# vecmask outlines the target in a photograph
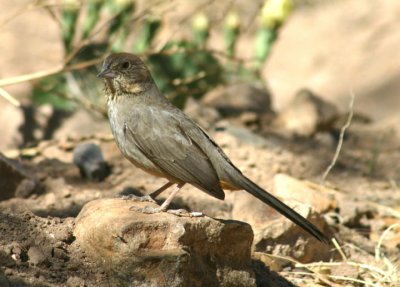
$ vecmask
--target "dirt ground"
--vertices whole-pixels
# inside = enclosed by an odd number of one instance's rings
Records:
[[[56,140],[43,143],[38,147],[24,152],[31,153],[20,162],[39,179],[43,190],[25,197],[14,197],[0,202],[1,216],[0,225],[1,231],[0,236],[2,276],[0,280],[7,278],[9,285],[0,286],[114,286],[107,275],[85,256],[76,243],[73,234],[74,220],[84,204],[94,199],[120,196],[138,192],[147,193],[154,190],[165,182],[135,168],[121,156],[110,135],[106,132],[94,135],[90,138],[78,138],[61,141]],[[393,265],[398,264],[400,239],[398,226],[387,233],[383,241],[379,241],[384,231],[399,220],[400,195],[396,184],[399,180],[398,163],[400,159],[399,139],[391,124],[355,124],[347,131],[339,159],[328,176],[328,181],[321,183],[347,195],[346,201],[340,201],[335,217],[344,220],[332,227],[336,235],[344,239],[345,251],[352,259],[367,265],[375,253],[375,248],[380,242],[383,253]],[[215,138],[242,171],[262,186],[271,187],[273,175],[277,172],[284,172],[296,178],[303,178],[319,183],[323,172],[333,158],[336,140],[327,141],[325,137],[288,139],[271,130],[261,134],[265,144],[260,146],[247,143],[225,131],[212,132]],[[81,178],[79,170],[72,162],[72,149],[83,140],[98,143],[111,167],[111,173],[102,183]],[[228,201],[222,202],[211,198],[192,187],[186,187],[174,201],[176,206],[202,211],[210,216],[230,218],[233,201],[229,198],[233,195],[228,192]],[[294,285],[305,279],[298,275],[291,275]],[[288,278],[289,270],[282,270],[282,278]],[[361,250],[351,250],[350,246],[357,246]]]

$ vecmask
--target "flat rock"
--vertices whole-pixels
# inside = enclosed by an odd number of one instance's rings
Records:
[[[167,213],[146,214],[130,210],[133,205],[138,208],[142,208],[147,205],[156,206],[152,203],[118,199],[103,199],[92,201],[86,204],[77,218],[74,234],[78,243],[87,255],[97,262],[119,282],[130,282],[131,286],[255,286],[255,276],[251,266],[251,246],[253,238],[252,229],[248,224],[231,220],[218,220],[207,217],[181,217]]]

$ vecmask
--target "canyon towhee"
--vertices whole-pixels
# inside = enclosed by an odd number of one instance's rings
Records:
[[[177,184],[176,188],[160,207],[146,212],[153,212],[166,211],[174,195],[181,189],[184,184],[189,183],[212,196],[222,200],[225,195],[223,189],[236,190],[245,190],[263,202],[269,205],[314,236],[320,241],[327,242],[327,237],[306,219],[243,175],[233,164],[217,144],[211,139],[209,135],[180,110],[171,103],[159,90],[146,66],[139,57],[128,53],[117,53],[107,57],[98,76],[104,79],[109,118],[113,134],[117,144],[124,156],[136,166],[153,175],[166,178],[169,182],[159,189],[151,194],[153,198],[172,185]]]

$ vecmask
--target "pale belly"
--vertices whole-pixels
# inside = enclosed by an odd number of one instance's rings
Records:
[[[138,149],[134,142],[130,142],[126,134],[127,131],[126,124],[123,120],[119,118],[115,111],[112,107],[110,107],[108,112],[110,124],[114,138],[120,150],[125,157],[132,163],[137,167],[155,176],[168,178],[170,180],[175,182],[175,180],[166,175]]]

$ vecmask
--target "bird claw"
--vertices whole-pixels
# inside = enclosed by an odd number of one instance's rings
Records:
[[[147,202],[156,203],[156,202],[150,195],[138,196],[131,194],[127,195],[123,195],[121,198],[121,199],[126,200],[131,200],[137,202]]]

